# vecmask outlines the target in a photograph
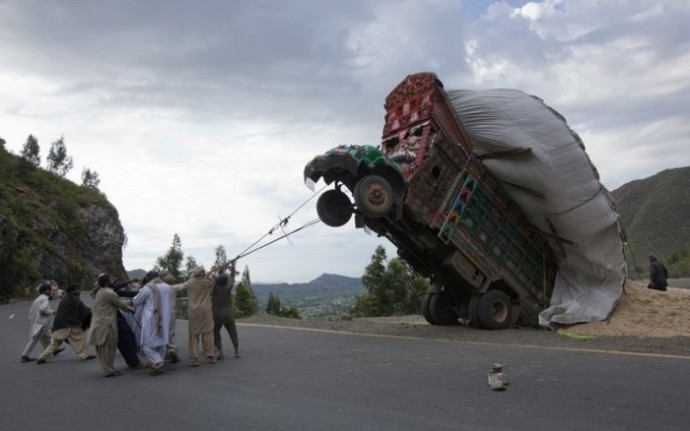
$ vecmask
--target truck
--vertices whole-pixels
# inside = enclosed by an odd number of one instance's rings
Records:
[[[304,181],[312,185],[322,179],[331,188],[321,194],[316,203],[316,211],[322,222],[333,227],[345,226],[354,216],[355,227],[366,229],[388,239],[397,249],[397,254],[421,275],[430,278],[430,287],[421,304],[421,315],[432,325],[451,325],[466,322],[481,329],[503,329],[513,326],[538,326],[538,314],[549,305],[557,270],[556,258],[545,234],[535,227],[473,151],[471,143],[451,105],[440,81],[434,73],[425,72],[407,76],[386,98],[383,133],[380,146],[355,145],[339,146],[313,158],[304,168]]]

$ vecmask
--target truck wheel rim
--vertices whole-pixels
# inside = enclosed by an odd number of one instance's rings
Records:
[[[501,301],[497,301],[492,304],[491,313],[495,322],[503,322],[508,318],[509,314],[507,306]]]
[[[369,203],[374,206],[379,207],[384,206],[387,200],[387,196],[384,190],[380,186],[376,185],[371,185],[367,190],[366,196]]]

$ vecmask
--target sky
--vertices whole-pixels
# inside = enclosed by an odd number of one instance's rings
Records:
[[[62,136],[75,166],[66,177],[79,184],[85,167],[99,173],[99,188],[117,209],[128,240],[122,252],[126,269],[150,269],[170,247],[175,233],[180,236],[183,252],[208,268],[215,262],[215,248],[222,245],[230,259],[280,237],[282,229],[271,229],[288,215],[286,233],[316,220],[315,195],[303,182],[303,167],[315,156],[341,144],[378,144],[382,133],[385,96],[407,75],[428,70],[437,74],[447,89],[515,88],[538,96],[563,115],[584,141],[588,155],[609,190],[670,168],[690,166],[690,30],[690,1],[578,1],[337,0],[157,0],[0,0],[0,134],[9,150],[18,155],[30,134],[38,138],[43,166],[51,144]],[[254,282],[307,282],[324,273],[360,277],[378,245],[385,246],[390,259],[396,251],[388,241],[355,228],[353,221],[337,229],[317,223],[239,259],[238,268],[248,267]]]

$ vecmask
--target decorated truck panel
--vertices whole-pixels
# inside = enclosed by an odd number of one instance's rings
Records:
[[[340,146],[314,158],[304,169],[305,181],[314,183],[321,179],[334,187],[321,195],[317,202],[317,213],[323,222],[334,227],[343,226],[354,216],[356,228],[367,228],[388,239],[397,247],[399,255],[421,274],[431,279],[431,290],[425,295],[421,312],[430,324],[448,325],[464,320],[479,328],[502,329],[514,324],[538,326],[538,313],[548,306],[557,268],[553,252],[541,232],[535,228],[474,154],[469,140],[448,101],[441,82],[431,72],[407,76],[387,97],[385,121],[381,146]]]

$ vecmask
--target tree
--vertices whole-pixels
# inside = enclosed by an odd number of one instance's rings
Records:
[[[190,255],[191,256],[187,256],[186,261],[184,267],[185,269],[183,275],[182,274],[183,279],[187,279],[192,276],[194,269],[198,267],[197,261],[194,257]]]
[[[221,245],[218,245],[215,250],[215,254],[216,258],[214,263],[213,268],[219,268],[226,263],[227,263],[227,256],[225,248]]]
[[[381,316],[415,314],[420,312],[422,299],[429,286],[428,280],[420,276],[403,260],[396,257],[386,264],[387,259],[385,249],[379,245],[372,256],[372,262],[365,268],[365,273],[362,277],[362,281],[367,289],[367,293],[358,296],[351,314],[355,316]]]
[[[289,306],[291,307],[282,307],[280,312],[280,316],[282,317],[298,319],[302,319],[302,317],[297,308],[293,306]]]
[[[172,242],[171,246],[165,255],[157,258],[156,264],[159,269],[169,271],[178,281],[181,275],[180,270],[184,256],[181,246],[181,240],[177,233],[175,233]]]
[[[291,318],[301,319],[302,318],[297,308],[293,306],[287,307],[282,305],[280,298],[278,295],[271,292],[268,299],[266,309],[266,313],[277,316]]]
[[[278,315],[280,314],[281,306],[281,302],[279,296],[274,294],[273,292],[269,292],[269,297],[267,302],[266,311],[267,314]]]
[[[372,255],[371,262],[365,269],[365,273],[362,277],[363,284],[369,289],[369,293],[372,293],[383,286],[385,281],[386,266],[385,266],[387,258],[385,248],[379,245],[375,250],[374,255]]]
[[[5,146],[6,142],[5,139],[1,138],[0,139],[0,150],[5,150]]]
[[[236,318],[248,317],[257,313],[259,309],[258,305],[258,301],[251,286],[248,267],[245,267],[241,280],[238,284],[235,289],[234,299],[233,303],[234,307],[234,313]]]
[[[40,158],[39,154],[40,150],[39,146],[38,141],[33,135],[29,135],[22,149],[21,153],[21,157],[34,167],[38,167],[40,164]]]
[[[64,142],[64,137],[61,136],[58,140],[52,143],[47,158],[47,167],[48,171],[62,178],[72,169],[73,165],[72,157],[67,155],[66,146]]]
[[[87,167],[83,169],[82,174],[82,186],[97,189],[100,183],[99,174],[95,171],[93,171]]]

